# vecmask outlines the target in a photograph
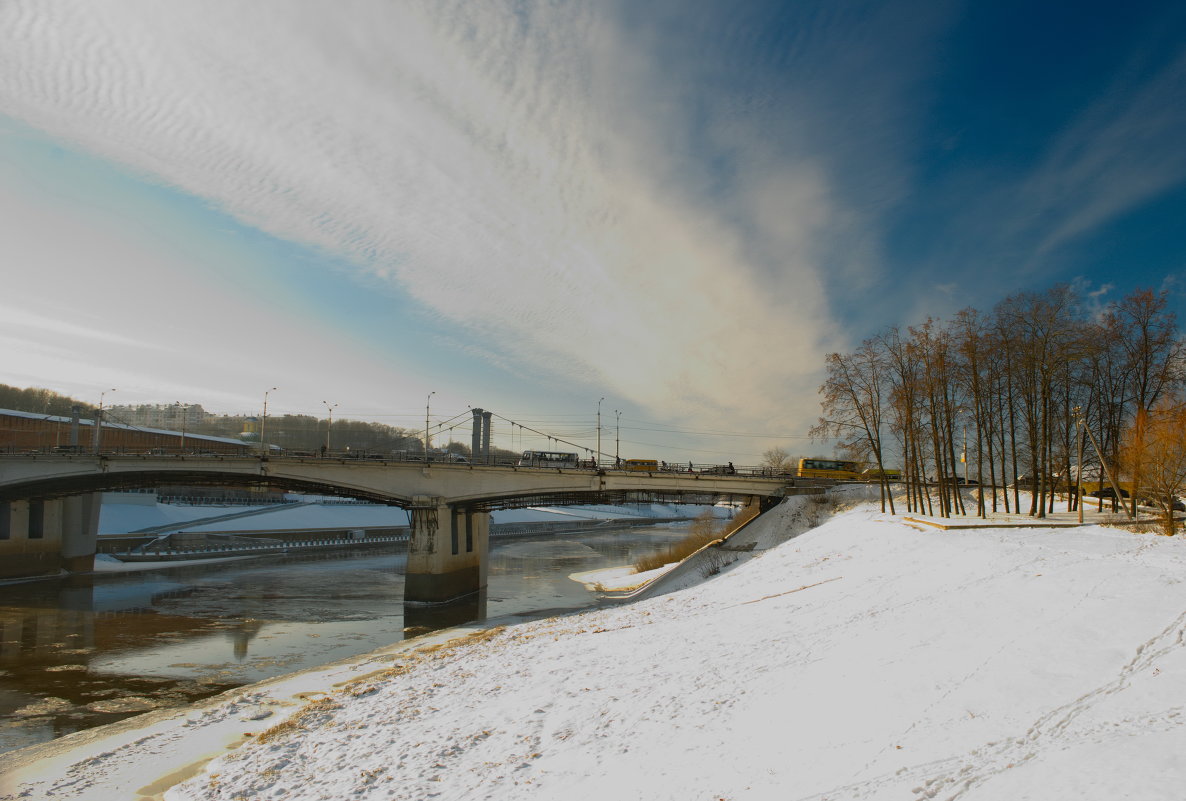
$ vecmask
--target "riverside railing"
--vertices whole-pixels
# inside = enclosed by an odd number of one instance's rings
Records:
[[[254,544],[242,543],[169,547],[156,543],[121,549],[100,547],[100,552],[126,562],[169,561],[216,558],[230,556],[280,554],[322,549],[355,547],[391,543],[407,543],[411,537],[408,530],[391,534],[360,536],[323,537],[309,540],[295,540]],[[635,517],[631,518],[594,519],[496,524],[491,526],[490,535],[491,539],[536,536],[558,533],[577,533],[598,530],[608,530],[676,522],[685,522],[693,518],[679,517]]]
[[[405,532],[400,534],[370,536],[358,538],[344,537],[259,544],[225,544],[172,548],[155,546],[149,549],[130,548],[122,552],[116,551],[107,553],[124,562],[169,561],[216,558],[223,556],[258,555],[307,551],[312,550],[405,542],[409,539],[409,534]]]

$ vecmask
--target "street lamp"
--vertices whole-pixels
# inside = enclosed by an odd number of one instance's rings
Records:
[[[278,387],[273,387],[264,392],[263,411],[261,420],[260,437],[261,449],[263,456],[267,457],[266,425],[268,396],[271,391],[276,391]]]
[[[179,401],[175,403],[175,407],[182,413],[181,426],[181,433],[179,451],[184,452],[186,430],[189,405],[184,405]]]
[[[426,401],[426,414],[425,427],[424,450],[424,457],[426,464],[429,459],[429,447],[430,443],[429,436],[429,410],[431,397],[436,393],[433,391],[428,394]]]
[[[620,465],[620,418],[621,412],[618,410],[614,410],[615,416],[615,466]]]
[[[100,398],[100,402],[94,423],[93,440],[93,451],[96,455],[100,454],[102,421],[103,419],[104,398],[106,393],[118,391],[114,388],[101,392]]]
[[[331,443],[330,434],[332,426],[332,415],[333,409],[340,405],[337,403],[331,404],[327,401],[323,401],[327,408],[328,416],[326,436],[324,451],[327,454],[330,450]]]
[[[603,397],[599,399],[597,406],[597,442],[596,465],[599,466],[601,453],[601,422],[600,405],[606,399]]]

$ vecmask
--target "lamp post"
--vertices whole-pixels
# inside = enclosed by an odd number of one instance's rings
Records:
[[[601,452],[601,422],[600,405],[606,399],[603,397],[599,399],[597,406],[597,445],[595,461],[595,465],[599,467]]]
[[[324,452],[328,454],[330,450],[331,446],[332,412],[339,404],[335,403],[331,405],[328,401],[323,401],[323,404],[326,405],[328,414],[326,437],[324,449]]]
[[[621,412],[618,410],[614,410],[615,416],[615,466],[620,466],[620,416]]]
[[[424,457],[426,464],[429,459],[429,447],[430,443],[429,436],[429,412],[431,396],[435,394],[435,391],[431,391],[426,398],[426,414],[425,427],[424,450]]]
[[[186,431],[189,405],[183,404],[179,401],[175,402],[175,406],[180,412],[182,416],[181,423],[181,434],[179,447],[179,451],[184,452]]]
[[[103,416],[104,401],[105,393],[118,391],[114,388],[107,390],[100,393],[100,403],[95,418],[93,436],[93,451],[95,455],[99,454],[101,443],[101,432]]]
[[[266,434],[267,406],[268,396],[271,391],[276,391],[278,387],[273,387],[264,392],[263,409],[261,421],[260,436],[261,450],[264,457],[268,456]]]

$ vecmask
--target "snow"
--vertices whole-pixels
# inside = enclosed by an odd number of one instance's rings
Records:
[[[219,532],[407,526],[407,511],[394,506],[363,504],[320,503],[296,505],[248,506],[191,506],[159,503],[141,504],[106,502],[101,507],[100,534],[122,534],[152,527],[176,524],[176,530]],[[622,506],[590,506],[501,510],[492,513],[492,523],[510,523],[560,521],[571,519],[683,518],[696,516],[703,508],[668,504],[641,504]],[[239,513],[254,513],[250,516],[221,521],[199,522],[208,518]],[[731,509],[713,509],[717,516],[728,517]]]
[[[256,532],[406,526],[408,522],[406,510],[386,505],[326,503],[314,498],[311,503],[263,506],[196,506],[159,503],[123,503],[108,500],[101,506],[100,531],[104,534],[123,534],[147,528],[173,524],[176,531],[220,533]],[[550,508],[546,507],[503,510],[491,512],[492,523],[558,522],[573,520],[620,520],[628,523],[633,519],[684,519],[698,515],[706,508],[711,508],[715,517],[725,519],[734,514],[732,508],[669,504],[633,504],[625,506],[596,505]],[[148,562],[122,562],[110,556],[98,555],[95,561],[95,573],[134,572],[259,557],[253,555],[193,560]],[[602,586],[609,590],[643,583],[649,575],[626,583],[619,577]],[[228,519],[215,519],[226,515],[243,515]]]
[[[168,801],[207,799],[763,799],[1160,800],[1180,799],[1186,771],[1186,542],[1102,527],[939,529],[912,525],[862,504],[809,529],[819,510],[800,497],[763,516],[747,529],[755,549],[707,581],[643,601],[542,620],[470,627],[403,644],[335,666],[246,687],[186,711],[165,710],[0,758],[9,789],[31,799],[103,799],[162,793]]]
[[[251,506],[221,507],[180,505],[157,503],[148,505],[138,504],[104,502],[100,508],[99,535],[123,534],[151,527],[175,524],[178,529],[184,528],[192,521],[207,518],[215,515],[259,510],[267,507]]]
[[[643,585],[663,575],[672,569],[678,563],[674,562],[648,571],[636,572],[633,566],[624,566],[602,569],[571,574],[570,578],[583,584],[591,591],[618,591],[634,589]]]
[[[254,555],[242,556],[219,557],[206,559],[182,560],[177,560],[166,562],[123,562],[113,556],[101,554],[95,556],[94,573],[113,573],[140,572],[150,570],[158,570],[164,567],[172,568],[199,565],[208,565],[223,562],[230,562],[258,558]]]

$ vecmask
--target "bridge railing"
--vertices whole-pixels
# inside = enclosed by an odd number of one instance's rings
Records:
[[[758,465],[735,466],[731,463],[681,463],[660,461],[657,467],[649,470],[628,466],[626,460],[603,459],[598,462],[591,460],[579,460],[576,466],[561,469],[616,472],[674,473],[723,476],[734,475],[788,480],[794,477],[791,473],[774,468]],[[288,451],[274,452],[267,457],[271,460],[282,459],[360,461],[390,463],[426,463],[424,455],[400,451],[389,452],[361,450],[341,450],[328,452]],[[206,450],[156,447],[148,450],[123,448],[103,449],[101,456],[189,459],[254,460],[262,457],[257,453],[216,453]],[[554,471],[556,467],[520,465],[518,458],[497,458],[473,460],[455,455],[429,454],[427,462],[431,464],[447,464],[459,466],[489,466],[527,470]],[[22,449],[9,448],[0,450],[0,454],[29,456],[94,457],[93,452],[86,448],[63,448]]]

